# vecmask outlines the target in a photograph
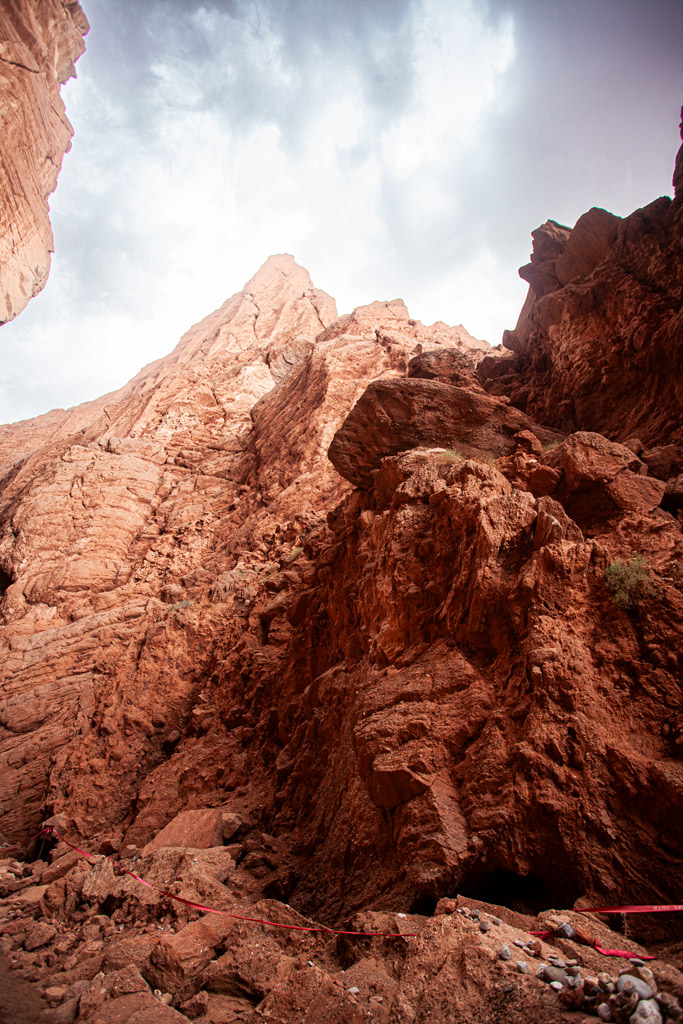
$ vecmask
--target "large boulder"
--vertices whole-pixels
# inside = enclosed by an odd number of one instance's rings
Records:
[[[329,449],[329,457],[338,472],[357,486],[368,487],[372,482],[372,475],[384,457],[419,446],[451,448],[459,456],[498,457],[512,452],[515,447],[514,435],[521,430],[532,430],[543,442],[560,438],[557,432],[537,425],[517,409],[487,395],[438,381],[415,378],[374,381],[370,384],[335,435]]]

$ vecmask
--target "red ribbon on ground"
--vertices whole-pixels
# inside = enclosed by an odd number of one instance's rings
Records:
[[[341,935],[376,937],[416,937],[416,933],[391,933],[337,930],[324,926],[308,926],[290,925],[238,915],[208,907],[175,895],[152,884],[125,868],[111,856],[104,856],[121,871],[147,887],[175,901],[204,912],[217,914],[238,920],[291,930],[318,932]],[[576,909],[576,913],[643,913],[683,911],[683,905],[644,905],[640,906],[596,907]],[[90,854],[73,845],[60,834],[54,826],[47,826],[32,838],[57,838],[71,849],[90,860],[96,859],[95,855]],[[631,958],[636,954],[628,951],[608,949],[600,946],[596,940],[593,947],[603,955]],[[556,933],[548,931],[529,932],[537,937],[546,938]],[[656,959],[656,957],[638,953],[641,959]]]
[[[605,907],[577,908],[575,912],[582,913],[639,913],[660,912],[683,911],[683,905],[645,905],[641,906],[627,906]]]
[[[641,959],[656,959],[656,957],[643,954],[635,954],[629,951],[610,949],[603,947],[595,940],[591,948],[595,949],[603,955],[610,956],[618,956],[629,959],[635,956]],[[528,933],[543,939],[557,934],[552,931],[535,931]]]
[[[124,867],[112,857],[104,855],[104,859],[109,860],[121,871],[147,887],[177,902],[202,911],[229,917],[237,920],[291,930],[326,933],[330,934],[373,937],[395,937],[399,938],[416,937],[416,933],[392,933],[338,930],[323,926],[303,926],[279,923],[271,921],[242,916],[206,906],[173,894],[150,883]],[[96,860],[96,856],[80,849],[67,840],[52,826],[48,826],[34,837],[56,838],[63,842],[71,849],[90,860]]]

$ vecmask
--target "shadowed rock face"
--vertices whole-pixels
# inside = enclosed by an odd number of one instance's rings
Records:
[[[683,334],[681,303],[683,283],[680,254],[683,241],[682,148],[677,159],[674,181],[676,199],[660,198],[623,219],[596,208],[581,216],[572,231],[550,221],[533,233],[534,249],[530,264],[519,271],[531,287],[514,331],[506,332],[502,343],[516,355],[483,361],[479,374],[491,394],[504,395],[533,418],[559,429],[597,431],[616,441],[638,439],[644,448],[675,443],[683,453]]]
[[[55,189],[64,153],[68,151],[73,132],[59,95],[60,85],[75,74],[74,62],[84,51],[83,37],[89,26],[77,0],[5,0],[0,9],[0,117],[3,126],[2,157],[0,161],[0,324],[13,319],[44,286],[48,276],[53,242],[47,198]]]

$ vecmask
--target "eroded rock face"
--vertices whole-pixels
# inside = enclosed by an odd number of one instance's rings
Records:
[[[60,85],[75,74],[74,62],[84,50],[83,37],[89,27],[78,0],[10,0],[0,8],[0,119],[3,139],[0,166],[0,324],[13,319],[44,286],[48,276],[53,239],[49,218],[48,198],[55,188],[64,153],[68,151],[73,131],[59,95]]]
[[[2,534],[4,729],[0,741],[4,828],[10,839],[18,839],[39,820],[48,787],[56,810],[66,810],[82,831],[131,826],[130,809],[146,785],[155,798],[133,831],[143,846],[176,805],[177,779],[145,778],[183,744],[188,729],[198,736],[216,722],[217,708],[208,683],[223,655],[216,648],[227,641],[260,651],[270,630],[265,660],[272,660],[277,608],[304,582],[296,564],[304,535],[317,528],[348,487],[326,458],[332,435],[371,379],[404,372],[411,356],[428,346],[463,345],[459,329],[427,328],[410,319],[403,303],[376,303],[338,321],[333,299],[313,287],[307,273],[288,256],[272,257],[239,294],[185,335],[172,355],[146,368],[122,390],[80,407],[2,428]],[[236,785],[246,766],[241,745],[235,762],[216,753],[191,770],[198,791]],[[238,704],[227,718],[249,716]]]
[[[495,458],[512,452],[515,446],[513,438],[516,433],[534,426],[541,441],[551,442],[560,438],[558,433],[536,425],[520,411],[475,389],[414,377],[390,381],[376,381],[369,386],[333,439],[329,452],[330,460],[341,475],[357,485],[368,486],[382,459],[398,452],[420,446],[439,446],[452,449],[455,455],[491,457]]]
[[[596,208],[581,216],[572,230],[550,221],[533,233],[534,249],[530,264],[519,271],[531,287],[514,331],[504,333],[503,344],[516,354],[483,363],[480,374],[490,393],[509,396],[514,404],[535,419],[564,431],[597,431],[616,441],[635,439],[645,448],[673,444],[683,453],[683,333],[681,321],[683,214],[680,174],[683,148],[677,160],[675,177],[676,199],[660,198],[623,219]]]

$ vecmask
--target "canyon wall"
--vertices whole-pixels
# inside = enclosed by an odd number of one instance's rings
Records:
[[[49,272],[53,240],[49,217],[48,197],[55,189],[64,154],[68,151],[73,132],[60,97],[60,85],[75,74],[74,62],[84,50],[83,36],[88,30],[88,23],[77,0],[5,0],[0,10],[0,119],[3,141],[0,157],[0,324],[13,319],[44,286]]]
[[[668,484],[629,448],[593,431],[568,432],[543,425],[480,385],[477,368],[495,355],[461,329],[414,322],[401,301],[374,303],[339,319],[332,301],[290,257],[272,257],[239,294],[185,335],[172,355],[148,367],[120,391],[95,402],[5,428],[2,437],[3,708],[0,759],[3,829],[10,841],[23,841],[51,813],[73,834],[119,848],[144,848],[178,813],[214,807],[244,823],[240,863],[252,889],[333,921],[367,906],[428,908],[453,891],[547,906],[579,899],[673,899],[679,888],[683,833],[669,809],[682,797],[679,633],[683,614],[680,521],[666,505]],[[605,582],[605,569],[638,555],[646,558],[645,580],[632,607],[620,607]]]
[[[558,1000],[534,973],[534,957],[577,953],[550,906],[681,902],[683,763],[681,628],[683,621],[683,490],[678,363],[680,356],[680,204],[661,200],[621,221],[593,210],[572,231],[550,222],[536,232],[531,291],[506,355],[446,324],[422,325],[399,300],[373,303],[344,316],[290,256],[273,256],[243,288],[119,391],[84,405],[0,428],[0,821],[9,856],[0,863],[1,948],[54,1005],[45,1020],[117,1021],[243,1020],[440,1022],[452,1019],[561,1022],[565,1008],[593,1010],[598,999],[564,980]],[[673,915],[629,924],[629,940],[571,912],[563,916],[590,971],[601,971],[595,940],[639,953],[633,936],[670,944],[681,932]],[[105,859],[111,854],[154,886],[247,920],[219,920],[144,888]],[[62,842],[29,843],[44,821],[97,855],[92,866]],[[297,933],[308,925],[304,916],[392,938]],[[660,964],[657,984],[683,997],[681,976]],[[293,927],[293,933],[254,929],[254,917]],[[529,945],[529,930],[550,931],[555,946]],[[521,949],[508,966],[501,940]],[[629,1019],[629,994],[613,1010]]]

